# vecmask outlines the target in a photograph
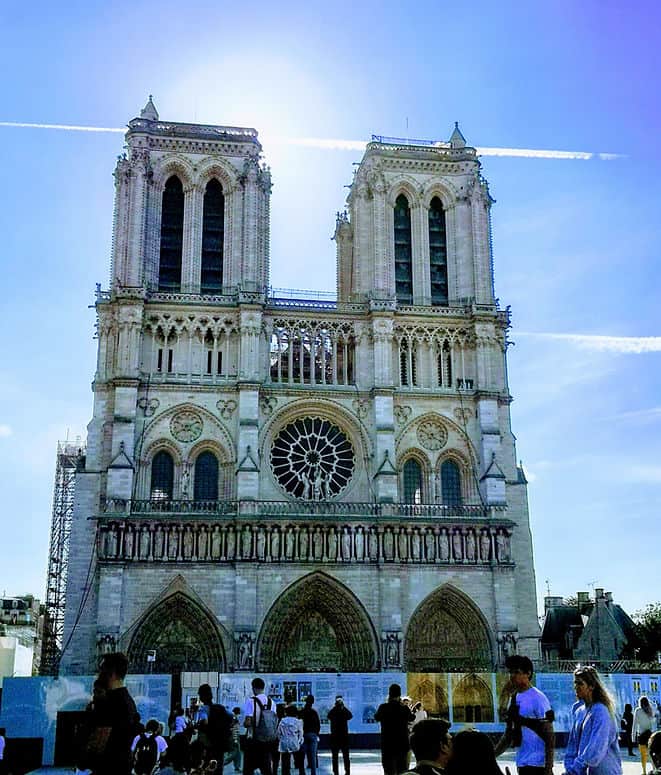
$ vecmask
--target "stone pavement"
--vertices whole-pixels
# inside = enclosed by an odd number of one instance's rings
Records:
[[[359,750],[351,752],[351,775],[382,775],[379,752],[372,750]],[[629,757],[625,751],[622,756],[623,764],[623,775],[641,775],[642,771],[638,756]],[[329,751],[319,751],[319,775],[331,775],[331,757]],[[75,771],[71,768],[56,768],[48,767],[33,771],[32,775],[71,775]],[[514,750],[498,758],[502,769],[505,773],[505,766],[509,767],[511,775],[515,775],[516,771],[514,764]],[[557,749],[556,754],[556,764],[554,768],[555,775],[561,775],[564,771],[562,764],[564,753],[563,749]],[[232,772],[231,767],[227,767],[225,771],[227,775]],[[341,764],[339,772],[343,772]]]

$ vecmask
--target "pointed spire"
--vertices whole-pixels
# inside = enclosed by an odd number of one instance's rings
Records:
[[[459,128],[458,122],[455,122],[455,126],[449,141],[452,148],[464,148],[466,145],[466,141],[464,137]]]
[[[140,117],[147,120],[154,121],[159,121],[159,115],[156,109],[154,104],[152,95],[149,95],[149,98],[144,108],[141,110]]]

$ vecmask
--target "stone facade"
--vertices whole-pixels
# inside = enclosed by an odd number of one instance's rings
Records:
[[[336,216],[337,300],[285,299],[269,292],[269,202],[271,182],[255,129],[163,123],[150,100],[140,117],[128,123],[127,152],[118,161],[110,291],[98,293],[98,360],[85,468],[78,476],[71,542],[63,672],[90,672],[100,652],[120,648],[128,652],[134,672],[144,670],[147,651],[156,651],[157,670],[385,670],[434,671],[496,666],[514,648],[537,657],[539,634],[525,476],[516,464],[505,359],[509,317],[494,297],[490,234],[490,195],[475,154],[456,128],[449,142],[426,145],[380,138],[369,144],[351,187],[346,211]]]

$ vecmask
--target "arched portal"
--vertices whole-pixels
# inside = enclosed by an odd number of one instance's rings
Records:
[[[493,697],[490,686],[487,682],[489,676],[481,676],[471,673],[461,678],[453,689],[453,718],[454,722],[470,723],[493,722],[494,716]]]
[[[440,672],[462,670],[492,669],[493,663],[491,644],[488,625],[480,611],[468,597],[449,584],[434,591],[420,603],[410,620],[405,641],[405,669],[409,672]]]
[[[149,667],[152,672],[176,674],[182,671],[224,671],[226,666],[225,653],[219,631],[210,614],[201,606],[182,592],[176,592],[149,610],[139,623],[127,648],[131,672],[146,672]],[[155,652],[155,662],[147,663],[148,652]]]
[[[345,586],[323,573],[314,573],[296,582],[277,599],[268,613],[263,624],[258,647],[258,661],[260,669],[266,672],[290,672],[326,670],[341,672],[363,672],[375,670],[377,666],[378,647],[375,633],[367,613],[357,599]]]

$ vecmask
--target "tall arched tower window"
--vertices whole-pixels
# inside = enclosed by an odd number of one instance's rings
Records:
[[[461,476],[458,464],[451,460],[445,460],[441,466],[441,488],[442,502],[444,505],[455,506],[461,505],[462,501],[461,488]]]
[[[171,176],[166,182],[162,198],[159,271],[158,289],[165,291],[179,291],[181,287],[184,207],[184,196],[182,183],[177,176]]]
[[[205,451],[200,454],[195,461],[194,488],[194,501],[201,501],[208,500],[212,501],[218,499],[218,461],[215,455],[211,452]]]
[[[434,197],[430,204],[428,216],[430,263],[431,301],[432,305],[447,305],[448,301],[447,247],[445,215],[441,201],[438,197]]]
[[[224,196],[222,186],[218,180],[212,179],[208,183],[204,194],[201,269],[201,294],[207,294],[218,293],[222,291],[223,275],[224,210]]]
[[[173,496],[174,464],[172,456],[167,451],[160,451],[152,459],[150,496],[152,500],[171,500]]]
[[[412,261],[411,216],[409,204],[405,195],[401,194],[396,199],[394,210],[394,245],[395,267],[395,289],[397,301],[408,305],[413,302]]]
[[[408,459],[405,463],[403,469],[403,502],[411,504],[418,504],[422,502],[423,479],[421,465],[414,459]]]

